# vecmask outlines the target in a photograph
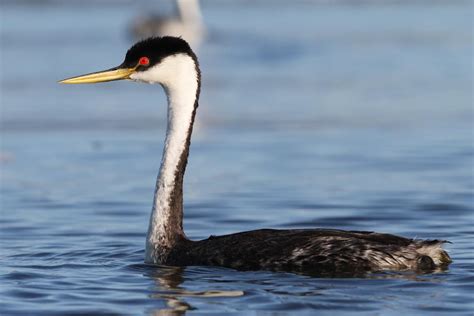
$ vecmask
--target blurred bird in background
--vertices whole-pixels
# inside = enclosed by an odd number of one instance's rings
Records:
[[[197,49],[202,42],[205,36],[205,29],[198,0],[175,0],[174,4],[175,10],[175,14],[171,16],[164,15],[155,13],[146,15],[141,15],[135,18],[131,24],[130,33],[134,39],[141,39],[154,36],[171,36],[180,37],[186,40],[193,49]]]

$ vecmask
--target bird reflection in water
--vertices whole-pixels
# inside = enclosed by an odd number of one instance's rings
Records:
[[[185,268],[181,267],[159,266],[148,266],[145,275],[153,279],[156,284],[156,293],[151,294],[151,298],[165,300],[168,308],[157,310],[152,312],[152,315],[180,315],[185,313],[186,311],[195,309],[190,304],[185,301],[186,297],[200,298],[233,297],[237,297],[245,295],[243,291],[235,290],[230,291],[222,290],[192,291],[185,290],[180,286],[185,280],[183,276]]]
[[[245,292],[240,290],[222,290],[190,291],[185,289],[181,286],[185,281],[184,275],[186,268],[182,267],[159,266],[139,264],[139,269],[146,272],[143,274],[154,281],[156,286],[153,293],[149,298],[162,300],[166,303],[166,307],[161,309],[157,309],[151,312],[152,315],[184,315],[187,311],[197,309],[185,300],[187,298],[201,298],[205,299],[222,297],[223,298],[239,297],[243,296]],[[398,272],[386,272],[367,274],[358,281],[361,282],[363,278],[369,281],[378,280],[408,280],[423,283],[441,283],[445,282],[445,275],[441,274],[434,279],[432,274],[427,278],[424,277],[424,273],[420,274],[413,271],[408,271],[404,273]],[[323,294],[328,290],[334,289],[332,285],[328,286],[327,280],[332,280],[334,279],[320,278],[322,276],[309,275],[301,276],[293,273],[294,281],[290,283],[299,288],[306,289],[311,288],[310,294],[315,296],[315,293]],[[277,272],[271,282],[265,276],[265,284],[270,287],[265,291],[272,292],[277,289],[278,295],[285,295],[294,296],[296,293],[291,291],[287,292],[281,290],[281,275]],[[251,289],[260,283],[258,275],[248,285]],[[340,275],[337,282],[343,282],[342,280],[348,277],[348,284],[352,284],[352,277]],[[284,279],[288,286],[288,274]],[[436,271],[439,273],[443,271]]]

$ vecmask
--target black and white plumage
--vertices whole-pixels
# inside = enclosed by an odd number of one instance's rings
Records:
[[[450,258],[441,248],[442,241],[417,241],[392,235],[369,232],[321,229],[276,230],[270,229],[252,231],[214,237],[196,242],[183,239],[167,254],[166,264],[173,265],[204,265],[223,266],[241,270],[267,270],[305,272],[323,275],[361,274],[369,271],[392,270],[418,270],[427,271],[446,266],[450,262]]]
[[[201,241],[192,241],[187,238],[183,230],[183,180],[188,157],[192,131],[200,93],[200,73],[198,61],[188,44],[184,40],[174,37],[149,38],[136,44],[127,52],[125,60],[120,66],[104,71],[63,80],[62,83],[90,83],[126,79],[162,85],[168,97],[168,124],[162,160],[155,191],[154,201],[147,234],[145,259],[146,263],[181,266],[192,265],[206,265],[227,267],[244,270],[276,270],[325,274],[358,273],[370,271],[391,270],[431,270],[448,266],[451,261],[450,257],[442,247],[444,241],[434,240],[414,240],[392,235],[368,232],[321,229],[293,230],[279,230],[265,229],[209,238]]]

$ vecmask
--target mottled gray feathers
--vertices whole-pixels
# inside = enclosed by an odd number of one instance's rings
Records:
[[[212,236],[208,239],[200,241],[181,240],[170,252],[164,264],[180,266],[189,265],[201,265],[222,266],[242,270],[268,270],[302,272],[324,275],[351,275],[365,273],[369,271],[392,270],[431,270],[445,267],[451,262],[449,256],[441,247],[442,241],[418,241],[387,234],[364,232],[321,229],[295,230],[282,230],[264,229],[222,236]]]

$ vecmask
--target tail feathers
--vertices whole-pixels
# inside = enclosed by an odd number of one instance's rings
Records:
[[[449,265],[452,261],[448,253],[442,248],[443,244],[449,241],[431,240],[429,241],[422,241],[418,242],[418,246],[416,250],[419,255],[417,262],[418,268],[424,269],[429,268],[430,264],[429,257],[435,266],[432,268],[439,267],[445,267]]]

